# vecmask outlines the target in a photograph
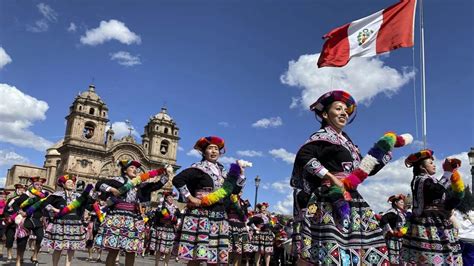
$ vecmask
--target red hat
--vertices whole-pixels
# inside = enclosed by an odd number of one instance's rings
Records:
[[[427,149],[425,149],[418,152],[411,154],[405,159],[405,163],[406,167],[410,168],[411,167],[415,164],[425,159],[431,158],[432,160],[433,158],[434,151]]]
[[[15,189],[21,188],[25,188],[26,187],[22,184],[17,183],[17,184],[14,185]]]
[[[141,163],[135,160],[121,160],[118,162],[118,166],[119,166],[124,170],[128,168],[128,167],[132,165],[138,168],[141,167]]]
[[[387,202],[391,202],[392,203],[401,199],[405,200],[406,196],[403,194],[399,194],[397,195],[393,195],[388,198]]]
[[[265,206],[267,209],[269,206],[270,205],[266,202],[264,202],[256,204],[256,207],[260,209],[262,206]]]
[[[208,146],[212,144],[217,146],[219,149],[221,153],[225,153],[225,144],[223,139],[219,137],[215,136],[210,136],[206,137],[203,137],[198,140],[194,146],[194,150],[195,149],[199,151],[204,152],[204,151],[207,147]]]
[[[75,183],[77,179],[77,177],[73,175],[65,175],[58,177],[57,181],[57,185],[61,187],[65,184],[67,180],[71,180]]]
[[[30,177],[29,179],[31,183],[40,182],[44,184],[46,182],[46,178],[42,178],[38,176],[34,176],[36,177]]]
[[[323,118],[322,115],[326,107],[330,106],[334,101],[340,101],[346,104],[348,109],[346,113],[350,116],[354,114],[350,119],[348,123],[350,123],[354,120],[355,116],[356,110],[357,105],[354,99],[348,92],[340,90],[335,90],[328,92],[319,97],[317,101],[310,106],[310,110],[316,113],[318,120],[322,121]]]

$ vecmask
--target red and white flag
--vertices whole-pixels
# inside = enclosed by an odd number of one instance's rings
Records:
[[[330,66],[341,67],[347,64],[352,57],[368,57],[372,56],[402,47],[410,47],[414,45],[414,24],[416,0],[401,0],[399,3],[368,16],[335,29],[322,37],[327,40],[324,45],[318,61],[318,67]]]

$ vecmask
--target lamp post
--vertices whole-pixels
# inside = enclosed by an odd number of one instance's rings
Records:
[[[474,186],[474,147],[471,147],[470,152],[468,152],[469,162],[471,166],[471,186],[470,188],[472,193]]]
[[[257,200],[258,195],[258,191],[259,185],[261,180],[259,176],[257,175],[255,179],[255,196],[254,207],[254,211],[256,210]]]

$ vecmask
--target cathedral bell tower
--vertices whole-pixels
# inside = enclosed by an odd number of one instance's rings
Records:
[[[64,143],[74,143],[79,145],[86,144],[92,148],[103,149],[105,142],[105,137],[106,125],[108,121],[108,108],[96,93],[94,85],[90,85],[88,90],[78,95],[71,106],[69,115],[66,117],[67,123]]]
[[[167,109],[163,107],[159,113],[151,117],[147,125],[145,126],[144,135],[142,135],[143,146],[150,159],[164,162],[172,165],[176,165],[176,159],[179,137],[179,129],[174,121],[167,113]]]
[[[106,148],[106,126],[109,121],[108,116],[108,107],[97,94],[94,85],[90,85],[87,91],[80,93],[75,99],[69,109],[69,113],[66,117],[67,122],[63,145],[58,150],[61,155],[61,164],[58,170],[58,174],[75,174],[79,176],[93,176],[98,177],[100,168],[100,160],[105,156]]]

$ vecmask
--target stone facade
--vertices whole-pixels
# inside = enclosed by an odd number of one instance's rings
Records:
[[[181,167],[176,164],[176,158],[179,139],[179,129],[174,121],[169,115],[166,108],[162,108],[160,112],[150,118],[149,122],[144,128],[141,145],[137,143],[131,134],[120,139],[115,139],[112,127],[107,128],[108,120],[108,108],[95,91],[95,86],[91,85],[88,90],[79,94],[74,100],[66,117],[66,128],[64,138],[46,151],[45,159],[43,167],[24,165],[14,165],[8,170],[5,188],[12,189],[15,183],[26,183],[26,178],[30,176],[39,176],[44,177],[48,180],[44,187],[49,190],[55,190],[56,177],[65,174],[73,174],[78,176],[78,180],[83,180],[87,183],[95,183],[100,179],[118,175],[120,170],[116,163],[118,160],[129,159],[139,160],[142,164],[142,172],[170,164],[176,171]],[[164,189],[172,189],[171,180]]]

